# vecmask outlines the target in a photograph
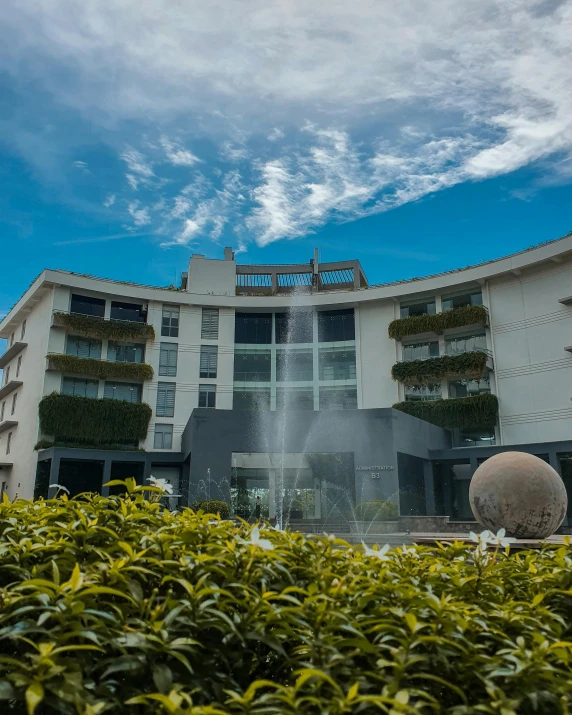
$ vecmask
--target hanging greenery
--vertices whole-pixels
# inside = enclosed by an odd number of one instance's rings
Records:
[[[54,435],[57,440],[83,440],[90,444],[111,444],[131,440],[135,441],[144,439],[147,435],[148,425],[153,411],[146,403],[130,403],[126,401],[111,399],[99,399],[59,394],[55,392],[41,399],[39,406],[40,428],[43,435]]]
[[[153,369],[150,365],[141,363],[121,362],[112,362],[89,358],[81,358],[76,356],[64,354],[48,354],[47,358],[51,368],[62,372],[83,375],[92,375],[100,379],[113,378],[121,378],[143,380],[151,380],[154,374]]]
[[[86,440],[82,440],[81,442],[75,442],[56,440],[41,439],[34,447],[34,451],[40,451],[54,447],[74,449],[96,449],[103,450],[126,451],[144,451],[144,450],[129,444],[120,444],[112,443],[108,444],[98,443],[90,443]]]
[[[488,316],[486,309],[482,306],[475,305],[457,308],[431,315],[414,316],[393,320],[388,327],[389,338],[400,340],[404,337],[424,333],[431,333],[442,334],[446,329],[486,323]]]
[[[154,326],[144,323],[125,321],[107,320],[99,317],[61,312],[57,312],[53,315],[57,320],[58,324],[62,325],[78,334],[89,337],[97,337],[103,339],[122,340],[137,339],[135,338],[155,340]]]
[[[483,352],[468,352],[457,355],[448,355],[422,360],[403,361],[393,365],[391,373],[394,380],[407,384],[414,384],[425,385],[437,380],[448,379],[453,377],[464,376],[479,380],[483,375],[486,367],[487,355]]]
[[[393,408],[424,420],[444,428],[456,428],[493,429],[497,422],[498,412],[498,400],[495,394],[484,394],[461,398],[445,399],[430,401],[407,401],[394,404]]]

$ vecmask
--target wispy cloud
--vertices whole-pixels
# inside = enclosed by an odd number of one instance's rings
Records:
[[[116,196],[115,194],[112,194],[108,195],[103,203],[103,205],[107,208],[111,207],[115,202],[116,200]]]
[[[133,201],[128,204],[128,212],[132,218],[133,222],[136,227],[140,227],[151,223],[151,219],[150,212],[148,207],[141,207],[141,203],[138,201]]]
[[[170,141],[167,137],[163,136],[160,141],[165,153],[167,160],[172,164],[176,166],[192,166],[198,162],[202,161],[192,153],[174,142]]]
[[[53,246],[62,246],[101,243],[105,242],[136,238],[150,235],[150,233],[143,233],[126,232],[117,234],[78,238],[65,240],[54,242]]]

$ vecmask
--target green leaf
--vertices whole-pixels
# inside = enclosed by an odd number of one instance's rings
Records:
[[[44,697],[44,689],[41,683],[37,682],[34,682],[27,687],[25,697],[28,715],[33,715],[37,706],[41,703]]]

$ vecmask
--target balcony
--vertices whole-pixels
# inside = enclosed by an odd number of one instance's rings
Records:
[[[488,310],[482,305],[472,305],[452,309],[444,312],[434,314],[418,315],[396,319],[391,322],[388,327],[389,337],[396,340],[401,340],[405,337],[414,335],[427,334],[440,335],[458,327],[483,326],[488,324]]]
[[[492,357],[489,350],[484,349],[477,349],[456,354],[448,354],[438,357],[430,357],[421,359],[397,362],[393,365],[391,373],[393,379],[404,384],[426,385],[446,379],[457,378],[463,378],[480,379],[485,373],[487,369],[492,369]]]
[[[18,422],[14,420],[6,420],[0,423],[0,433],[2,433],[11,429],[17,426]]]
[[[70,332],[88,337],[96,337],[102,339],[119,340],[117,341],[138,339],[147,340],[155,340],[155,334],[153,326],[146,323],[126,320],[108,319],[92,315],[60,311],[53,311],[52,326],[64,328]]]
[[[0,358],[0,369],[2,369],[28,345],[24,342],[14,342],[4,353]]]
[[[95,376],[100,379],[116,378],[121,379],[132,379],[144,381],[152,380],[154,373],[152,366],[142,363],[120,362],[101,360],[90,358],[81,358],[73,355],[61,354],[47,354],[47,369],[64,373]]]
[[[5,385],[0,390],[0,400],[4,399],[4,398],[23,385],[22,381],[15,380],[11,380]]]
[[[498,418],[498,400],[495,394],[483,394],[475,396],[427,401],[408,401],[394,404],[393,408],[443,428],[480,429],[494,429]]]

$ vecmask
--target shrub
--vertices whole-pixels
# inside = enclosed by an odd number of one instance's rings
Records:
[[[465,306],[430,315],[413,316],[394,320],[389,323],[388,328],[389,337],[400,341],[404,337],[421,333],[431,332],[441,335],[445,329],[460,327],[477,324],[486,323],[488,318],[488,314],[484,306]]]
[[[61,440],[79,441],[84,440],[89,444],[111,444],[124,441],[137,441],[145,438],[152,412],[150,407],[144,403],[133,403],[112,399],[99,399],[59,394],[54,392],[41,400],[39,406],[40,428],[44,435],[54,435]]]
[[[119,378],[143,380],[151,380],[154,374],[152,366],[144,363],[114,362],[89,358],[81,358],[76,356],[64,354],[48,354],[47,358],[52,369],[67,373],[96,376],[101,379],[112,378]]]
[[[125,321],[107,320],[99,317],[72,313],[56,312],[54,316],[58,323],[78,334],[90,337],[98,337],[102,339],[120,340],[126,340],[139,338],[144,339],[155,340],[154,326],[144,323]]]
[[[141,498],[141,487],[126,498],[91,497],[10,504],[5,497],[0,509],[0,696],[4,713],[47,715],[154,714],[328,715],[390,713],[397,715],[563,715],[572,705],[571,640],[572,549],[567,545],[509,555],[504,549],[487,554],[458,543],[449,546],[399,547],[389,552],[346,548],[343,541],[238,525],[186,510],[175,515]]]
[[[424,360],[413,360],[396,363],[392,368],[392,378],[406,384],[414,384],[425,385],[437,380],[447,379],[458,376],[464,376],[479,380],[483,375],[486,367],[487,355],[483,352],[468,352],[457,355],[445,355]]]
[[[460,398],[454,398],[429,401],[407,401],[394,404],[393,408],[432,423],[443,428],[475,428],[492,429],[496,425],[498,414],[498,398],[492,394],[484,394]]]
[[[199,500],[192,505],[192,511],[202,511],[208,514],[219,515],[223,519],[228,519],[230,512],[229,505],[225,502],[221,500]]]
[[[398,508],[396,503],[390,500],[380,500],[378,501],[368,501],[362,502],[356,505],[355,514],[357,520],[362,521],[387,520],[397,519],[398,513]]]

